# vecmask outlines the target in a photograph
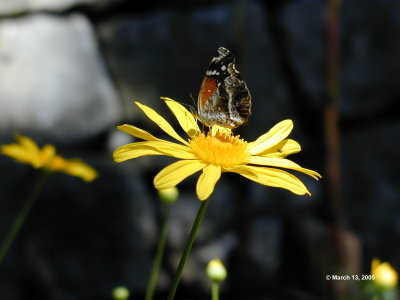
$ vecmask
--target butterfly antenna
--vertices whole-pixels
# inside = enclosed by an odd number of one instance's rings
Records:
[[[195,106],[196,108],[196,102],[194,98],[193,97],[192,93],[190,93],[190,97],[192,100],[194,108]]]
[[[193,106],[189,104],[178,101],[175,100],[175,101],[184,106],[187,108],[191,109],[189,110],[193,109]]]
[[[190,105],[186,104],[186,105],[189,109],[192,114],[196,116],[197,115],[196,111],[197,113],[197,105],[192,95],[192,93],[190,93],[190,98],[192,99],[193,103],[193,105]]]

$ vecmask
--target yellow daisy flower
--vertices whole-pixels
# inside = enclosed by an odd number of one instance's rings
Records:
[[[267,186],[284,188],[298,195],[310,194],[304,184],[295,176],[281,169],[286,168],[304,173],[316,179],[321,176],[316,172],[302,167],[284,157],[302,150],[297,142],[287,138],[293,127],[292,120],[285,120],[279,123],[256,140],[252,142],[247,142],[231,132],[231,130],[214,125],[208,133],[202,132],[199,128],[195,118],[185,107],[170,98],[162,98],[165,102],[177,119],[181,127],[190,136],[188,140],[182,138],[164,118],[151,108],[138,102],[135,102],[148,118],[154,122],[166,133],[180,143],[175,143],[157,138],[146,131],[131,125],[126,124],[118,126],[118,129],[144,141],[128,144],[120,147],[114,151],[113,156],[116,163],[146,155],[164,155],[176,158],[180,160],[166,167],[158,173],[154,179],[154,184],[157,189],[162,190],[174,187],[189,176],[201,170],[202,172],[197,182],[196,192],[199,200],[205,200],[211,195],[222,172],[234,172],[256,182]]]
[[[41,150],[36,143],[31,139],[25,136],[17,135],[16,137],[17,143],[0,146],[0,153],[15,159],[16,161],[28,164],[36,168],[43,168],[49,171],[56,171],[65,173],[69,175],[75,176],[89,182],[98,177],[98,173],[90,166],[86,164],[79,159],[66,159],[56,154],[56,148],[52,145],[44,145]]]

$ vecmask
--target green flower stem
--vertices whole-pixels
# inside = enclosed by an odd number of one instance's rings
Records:
[[[213,281],[212,284],[212,300],[218,300],[219,298],[219,282]]]
[[[169,219],[170,203],[164,206],[166,208],[160,232],[155,258],[153,263],[149,281],[147,288],[145,300],[149,300],[153,299],[154,292],[156,287],[158,277],[160,269],[166,243],[169,224]]]
[[[385,300],[394,300],[398,299],[397,291],[396,288],[391,289],[382,291],[382,298],[380,299]]]
[[[32,191],[24,205],[19,214],[15,220],[10,230],[7,234],[1,245],[0,250],[0,263],[2,262],[7,252],[11,246],[13,242],[24,222],[27,216],[33,205],[37,199],[39,194],[43,187],[46,179],[49,172],[44,170],[41,175],[38,179]]]
[[[198,230],[206,209],[208,205],[209,199],[202,201],[197,214],[196,218],[194,222],[183,253],[176,272],[168,297],[168,300],[173,300],[174,296],[182,274],[186,261],[188,257],[196,236],[196,234]]]

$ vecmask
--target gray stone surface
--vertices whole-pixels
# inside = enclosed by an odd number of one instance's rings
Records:
[[[122,1],[116,0],[0,0],[0,16],[11,16],[20,14],[25,13],[41,11],[52,11],[57,12],[72,8],[77,5],[82,5],[103,6],[113,1],[116,3]]]
[[[91,25],[83,15],[77,14],[65,17],[40,15],[10,19],[0,21],[0,82],[0,123],[1,133],[36,131],[53,137],[74,138],[82,138],[99,133],[116,123],[120,115],[120,109],[118,105],[118,98],[107,74],[95,41]]]
[[[26,1],[20,0],[4,0],[0,2],[0,16],[10,16],[15,14],[19,14],[25,12],[27,7]]]

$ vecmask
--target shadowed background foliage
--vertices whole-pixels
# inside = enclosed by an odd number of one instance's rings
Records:
[[[291,137],[302,144],[302,152],[294,156],[295,161],[322,174],[320,182],[299,175],[313,195],[300,197],[285,191],[257,185],[232,174],[224,174],[213,195],[177,294],[177,299],[209,299],[209,284],[204,273],[207,262],[214,257],[222,258],[228,270],[228,278],[221,288],[221,299],[333,299],[358,293],[358,282],[329,282],[324,279],[327,274],[369,274],[371,258],[379,257],[400,270],[400,180],[396,165],[400,136],[399,100],[400,54],[400,3],[396,1],[363,0],[328,1],[316,0],[267,1],[150,1],[142,3],[124,0],[2,0],[0,7],[0,143],[11,143],[16,132],[33,137],[39,144],[53,143],[64,157],[80,157],[99,171],[100,177],[91,184],[62,174],[52,175],[0,269],[0,299],[111,299],[111,290],[119,284],[131,288],[133,300],[143,298],[157,239],[160,211],[152,180],[156,173],[173,160],[161,157],[145,157],[117,165],[112,159],[112,150],[132,141],[131,137],[116,130],[114,125],[131,123],[162,137],[164,133],[147,119],[132,102],[139,101],[154,108],[173,123],[175,119],[158,97],[166,96],[192,106],[209,61],[219,46],[227,47],[237,56],[237,65],[253,96],[253,113],[248,124],[236,131],[247,140],[253,140],[283,119],[293,119],[295,127]],[[195,195],[195,176],[179,185],[181,197],[173,207],[170,232],[156,299],[164,299],[199,203]],[[0,238],[4,237],[35,182],[37,171],[0,156]]]

